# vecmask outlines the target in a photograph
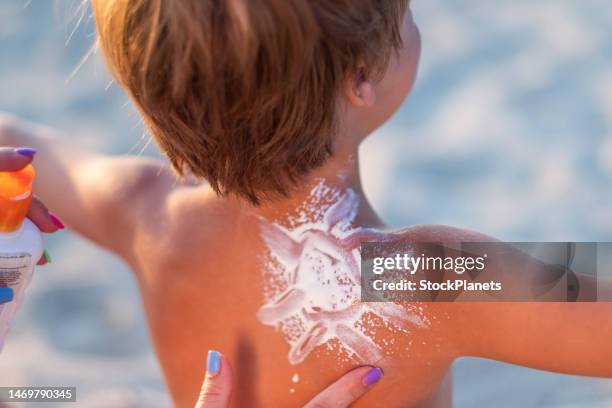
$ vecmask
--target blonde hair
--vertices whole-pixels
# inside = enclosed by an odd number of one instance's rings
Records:
[[[99,43],[112,74],[134,101],[152,134],[179,174],[187,171],[208,181],[219,195],[235,194],[257,205],[263,199],[278,194],[287,195],[301,177],[324,163],[332,155],[337,96],[344,78],[362,60],[371,70],[372,75],[383,70],[392,52],[401,48],[401,24],[408,0],[93,0]]]

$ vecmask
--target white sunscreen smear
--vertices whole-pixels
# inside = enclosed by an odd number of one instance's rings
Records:
[[[325,345],[333,350],[332,339],[350,356],[365,362],[376,362],[384,356],[385,352],[372,338],[372,325],[375,319],[379,324],[392,325],[396,331],[407,332],[409,327],[427,327],[429,322],[419,307],[414,306],[414,311],[390,302],[366,303],[360,302],[360,242],[384,240],[387,235],[372,229],[356,228],[353,224],[359,205],[358,196],[350,189],[342,190],[331,188],[322,180],[312,191],[309,198],[297,216],[289,216],[283,226],[262,219],[261,224],[262,236],[269,250],[264,267],[264,291],[265,304],[258,310],[257,317],[263,324],[273,326],[283,333],[290,346],[288,361],[294,365],[301,363],[317,346]],[[376,315],[378,319],[367,318]]]

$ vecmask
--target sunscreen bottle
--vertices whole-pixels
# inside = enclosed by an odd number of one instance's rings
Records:
[[[0,172],[0,287],[9,287],[13,289],[14,297],[11,302],[0,304],[0,350],[1,350],[13,317],[20,305],[23,298],[25,288],[30,282],[36,264],[43,252],[43,244],[40,230],[26,217],[32,198],[32,184],[35,174],[34,168],[29,165],[22,170],[11,172]]]

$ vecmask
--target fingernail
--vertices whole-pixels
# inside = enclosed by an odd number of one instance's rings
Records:
[[[52,259],[50,255],[46,249],[45,249],[43,253],[43,256],[47,263],[52,263]]]
[[[212,376],[213,376],[219,373],[221,367],[221,361],[220,354],[218,351],[210,350],[208,351],[207,362],[207,373]]]
[[[58,229],[63,230],[65,227],[61,220],[53,213],[51,212],[49,212],[49,216],[51,219],[53,223]]]
[[[10,288],[6,287],[2,287],[1,289],[0,287],[0,304],[3,303],[8,302],[13,300],[14,294],[13,290]]]
[[[380,381],[380,380],[383,376],[383,371],[379,368],[372,368],[363,378],[363,384],[367,386],[371,386],[375,384]]]
[[[15,152],[21,155],[28,157],[32,157],[37,153],[37,149],[28,147],[21,147],[15,149]]]

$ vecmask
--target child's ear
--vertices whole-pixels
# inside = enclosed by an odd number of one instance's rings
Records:
[[[374,86],[370,80],[366,66],[363,64],[359,64],[356,70],[347,76],[345,86],[345,94],[347,99],[350,104],[358,108],[370,107],[375,104],[376,96]]]

